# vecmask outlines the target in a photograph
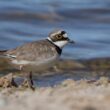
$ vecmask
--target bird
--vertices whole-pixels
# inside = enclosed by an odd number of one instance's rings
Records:
[[[5,58],[8,64],[15,68],[19,70],[26,71],[36,72],[44,70],[55,65],[55,62],[59,60],[60,56],[61,56],[63,47],[69,43],[74,44],[72,43],[76,43],[72,40],[71,41],[67,35],[66,31],[62,30],[55,30],[51,32],[46,39],[39,40],[27,43],[24,44],[13,49],[5,50],[1,50],[0,53],[0,57]]]

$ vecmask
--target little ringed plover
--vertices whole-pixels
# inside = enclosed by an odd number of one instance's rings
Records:
[[[74,43],[74,41],[71,41],[68,37],[66,32],[62,30],[56,30],[58,31],[51,32],[47,38],[47,39],[36,41],[32,41],[34,42],[27,43],[18,47],[17,48],[3,51],[0,51],[0,56],[7,59],[8,64],[9,64],[17,69],[25,71],[30,71],[35,72],[43,70],[48,68],[52,66],[54,65],[52,64],[56,64],[55,63],[59,58],[62,52],[63,47],[67,44],[70,43]]]

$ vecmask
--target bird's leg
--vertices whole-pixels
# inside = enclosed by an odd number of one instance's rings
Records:
[[[9,73],[9,74],[0,78],[0,86],[5,88],[10,87],[18,87],[18,86],[14,79],[13,73]]]
[[[11,84],[12,86],[17,87],[18,87],[17,83],[14,81],[14,77],[12,75]]]
[[[28,76],[28,80],[29,86],[32,90],[35,90],[33,79],[32,74],[32,72],[29,72]]]
[[[30,89],[35,90],[33,79],[32,74],[32,72],[28,72],[30,73],[26,73],[26,77],[21,85],[21,87],[28,88],[32,88]]]

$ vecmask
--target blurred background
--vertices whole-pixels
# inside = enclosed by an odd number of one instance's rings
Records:
[[[55,29],[63,29],[67,32],[69,37],[75,41],[77,43],[74,45],[69,45],[65,47],[62,57],[64,58],[79,59],[87,59],[104,57],[109,57],[110,55],[110,0],[47,0],[43,1],[39,0],[0,0],[0,49],[10,49],[25,43],[30,42],[36,40],[43,39],[47,37],[49,33]]]

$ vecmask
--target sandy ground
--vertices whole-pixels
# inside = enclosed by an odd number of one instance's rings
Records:
[[[106,74],[106,71],[102,72],[98,72],[96,71],[100,70],[102,71],[103,69],[107,70],[109,69],[109,63],[105,62],[110,60],[105,60],[100,63],[100,65],[97,65],[97,61],[95,59],[95,62],[87,62],[82,65],[78,63],[77,64],[72,61],[73,62],[67,61],[60,61],[62,62],[55,66],[61,67],[60,68],[61,70],[65,70],[66,69],[67,71],[73,69],[73,67],[76,69],[85,69],[86,71],[86,67],[90,67],[88,68],[93,69],[97,72],[93,72],[91,73],[87,71],[87,73],[84,71],[72,72],[74,78],[74,76],[76,76],[80,77],[85,76],[80,80],[76,81],[71,79],[67,79],[60,84],[57,85],[53,87],[36,87],[34,91],[28,88],[16,87],[11,87],[12,81],[12,74],[10,74],[5,77],[1,77],[0,80],[0,110],[110,110],[110,80],[106,77],[108,77],[110,76],[110,74],[109,70]],[[91,75],[95,77],[100,76],[101,78],[98,80],[84,80],[84,78],[91,76]],[[65,63],[66,66],[62,65]],[[105,77],[101,77],[102,76],[107,76]],[[57,71],[60,69],[58,67],[58,69]],[[86,75],[82,74],[83,73],[85,73],[85,74]]]
[[[29,89],[24,90],[20,89],[10,88],[2,89],[0,93],[0,110],[110,110],[110,84],[108,79],[104,77],[102,77],[102,78],[96,81],[92,81],[82,80],[78,81],[70,80],[71,79],[66,80],[60,84],[54,87],[41,87],[35,89],[37,90],[33,91]]]

